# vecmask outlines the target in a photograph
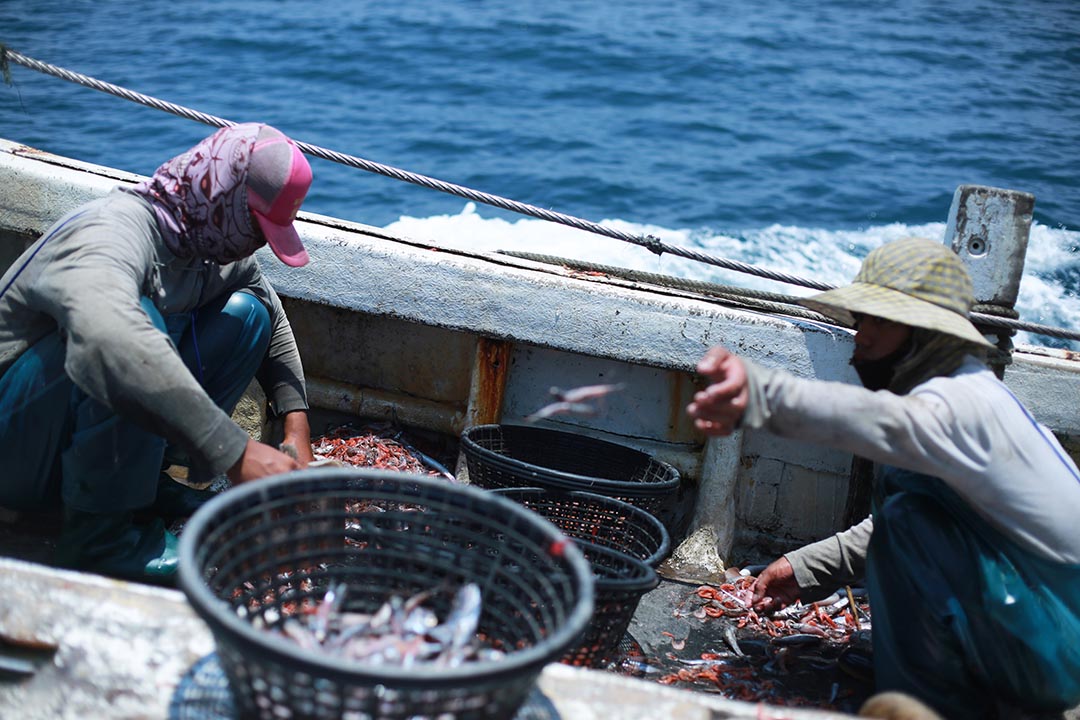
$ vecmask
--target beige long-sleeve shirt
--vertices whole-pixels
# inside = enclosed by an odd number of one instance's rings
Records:
[[[1080,516],[1080,471],[1050,431],[1038,422],[989,368],[970,355],[952,375],[932,378],[903,396],[847,384],[809,380],[747,362],[751,397],[743,426],[845,450],[877,462],[939,477],[990,524],[1032,552],[1056,562],[1080,564],[1080,534],[1076,530],[1076,518]],[[788,554],[801,588],[811,590],[842,585],[862,573],[873,521],[869,519],[854,528]]]

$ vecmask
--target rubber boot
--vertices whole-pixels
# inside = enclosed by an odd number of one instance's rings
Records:
[[[56,558],[58,564],[68,568],[161,585],[174,585],[178,563],[178,538],[167,530],[159,518],[146,525],[136,525],[131,512],[100,514],[65,509],[63,528],[57,541]]]
[[[177,519],[190,517],[200,507],[219,493],[209,489],[200,490],[175,480],[163,471],[159,477],[155,502],[148,508],[152,514],[163,518],[167,523]]]

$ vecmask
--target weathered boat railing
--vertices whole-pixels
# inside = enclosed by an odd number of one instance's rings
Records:
[[[287,268],[269,258],[261,265],[282,296],[296,330],[316,407],[390,419],[452,435],[477,422],[518,422],[549,401],[548,389],[617,380],[630,390],[610,396],[602,413],[595,418],[553,417],[558,426],[631,445],[672,463],[701,492],[692,536],[679,549],[684,560],[708,573],[731,560],[757,559],[844,528],[852,467],[851,455],[750,432],[708,441],[694,431],[683,411],[699,382],[692,369],[705,350],[720,342],[765,365],[782,366],[802,376],[856,382],[849,361],[852,333],[827,323],[728,307],[706,296],[623,279],[587,276],[567,268],[501,255],[463,252],[391,235],[377,228],[302,212],[299,226],[313,261],[306,268]],[[0,140],[0,262],[6,266],[61,213],[136,176],[54,156]],[[1080,360],[1072,352],[1019,347],[1004,377],[1013,390],[1076,456],[1080,434],[1080,410],[1062,397],[1080,397]]]

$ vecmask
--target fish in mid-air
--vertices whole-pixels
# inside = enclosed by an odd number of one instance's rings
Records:
[[[557,415],[569,414],[590,417],[597,416],[599,409],[587,401],[601,399],[614,392],[621,391],[626,385],[622,383],[615,384],[600,384],[584,386],[565,390],[557,387],[551,387],[550,392],[555,401],[526,416],[525,421],[531,422]]]

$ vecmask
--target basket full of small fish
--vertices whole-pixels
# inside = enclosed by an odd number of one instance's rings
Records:
[[[592,615],[594,588],[591,566],[577,546],[554,525],[517,504],[481,490],[408,473],[350,468],[320,468],[296,472],[236,487],[207,503],[192,517],[181,539],[179,583],[197,613],[210,625],[239,716],[246,718],[511,718],[525,700],[545,664],[558,660],[576,645]]]
[[[681,534],[687,513],[687,501],[678,471],[672,466],[634,448],[578,433],[524,425],[492,424],[469,427],[463,432],[461,444],[471,483],[489,489],[501,488],[534,487],[565,491],[584,491],[615,498],[644,509],[659,519],[673,537]]]

